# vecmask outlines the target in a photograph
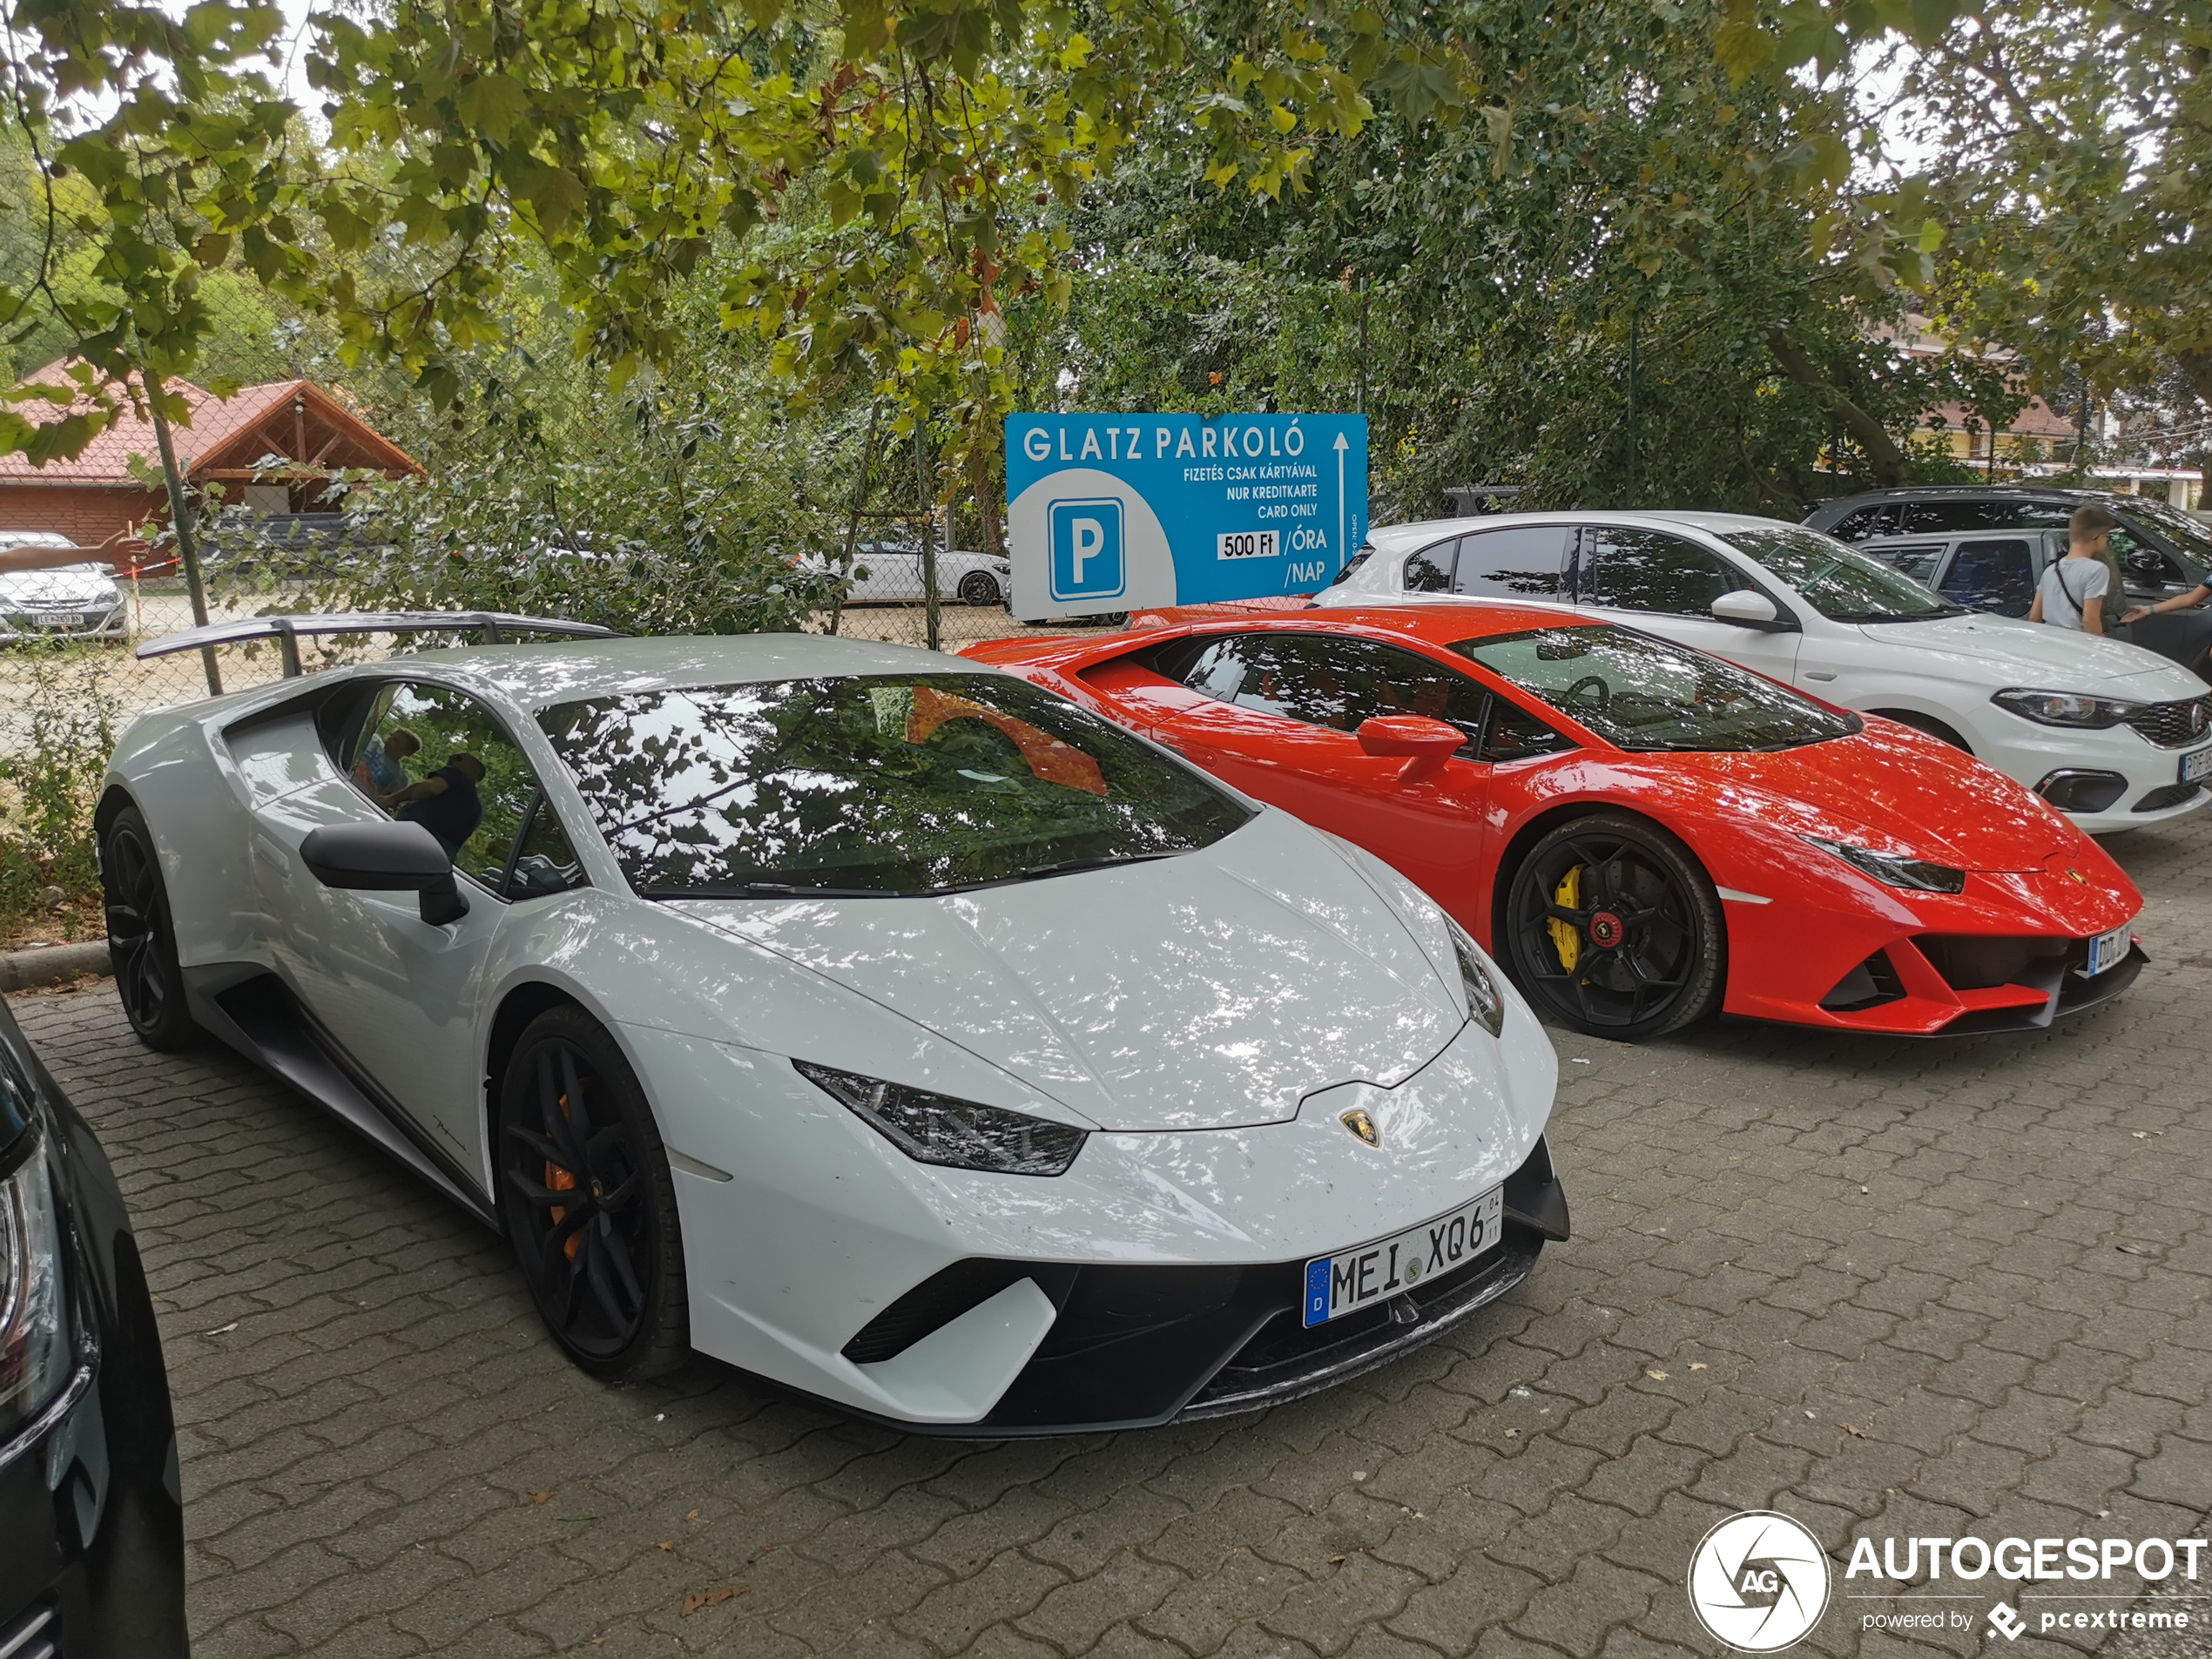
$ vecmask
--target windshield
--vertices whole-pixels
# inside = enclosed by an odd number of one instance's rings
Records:
[[[1546,629],[1460,642],[1452,649],[1540,699],[1615,746],[1630,751],[1742,752],[1777,750],[1849,735],[1863,728],[1856,717],[1829,711],[1770,680],[1702,653],[1611,624]]]
[[[1072,704],[1008,675],[954,674],[806,680],[639,692],[559,705],[539,717],[634,891],[647,898],[779,895],[786,892],[883,896],[941,893],[1049,873],[1045,867],[1113,863],[1203,848],[1248,821],[1250,811],[1206,779]]]
[[[2183,510],[2151,496],[2127,498],[2124,509],[2148,521],[2202,567],[2212,570],[2212,529]]]
[[[1793,588],[1825,618],[1844,624],[1873,624],[1922,620],[1968,614],[1890,565],[1817,531],[1780,525],[1770,528],[1723,530],[1723,538]]]

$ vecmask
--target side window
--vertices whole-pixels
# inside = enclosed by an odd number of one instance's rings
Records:
[[[1575,743],[1535,715],[1502,697],[1493,697],[1487,728],[1480,748],[1480,759],[1492,762],[1504,762],[1575,748]]]
[[[2126,589],[2132,594],[2155,596],[2195,585],[2171,557],[2156,549],[2141,543],[2124,526],[2113,532],[2113,550],[2122,564]]]
[[[421,682],[397,682],[377,696],[357,745],[352,769],[357,786],[395,818],[422,824],[445,846],[457,869],[498,893],[525,816],[539,793],[539,783],[521,752],[487,708],[469,696],[448,687]]]
[[[1367,718],[1391,714],[1416,714],[1458,725],[1473,743],[1480,736],[1485,692],[1472,678],[1413,652],[1362,640],[1322,635],[1271,634],[1239,636],[1215,642],[1193,666],[1184,683],[1236,706],[1350,733]]]
[[[1688,616],[1709,616],[1713,599],[1750,585],[1739,573],[1710,551],[1663,533],[1631,528],[1600,528],[1589,533],[1584,564],[1584,603],[1635,611]]]
[[[1455,542],[1447,540],[1432,545],[1408,556],[1404,569],[1403,589],[1408,592],[1439,592],[1451,590]]]
[[[2065,527],[2072,509],[2061,504],[2008,496],[1970,497],[1910,501],[1904,505],[1900,534],[1918,535]]]
[[[1856,542],[1895,532],[1897,508],[1892,503],[1883,503],[1860,509],[1844,516],[1828,533],[1844,542]]]
[[[2034,597],[2036,573],[2029,544],[2025,539],[1966,540],[1959,545],[1939,590],[1947,597],[1973,610],[2025,617]]]
[[[1868,547],[1866,551],[1882,559],[1913,579],[1926,583],[1932,578],[1944,550],[1941,542]]]
[[[552,808],[541,791],[533,801],[516,848],[507,883],[507,897],[518,900],[568,891],[587,885],[576,854]]]
[[[1548,524],[1504,528],[1467,535],[1460,542],[1453,590],[1470,596],[1506,598],[1555,599],[1561,597],[1562,571],[1570,529],[1567,526]]]

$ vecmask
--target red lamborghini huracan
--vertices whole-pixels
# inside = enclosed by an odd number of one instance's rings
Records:
[[[1588,1034],[1631,1040],[1678,1028],[1716,1010],[1825,1028],[1910,1035],[2039,1028],[2124,990],[2147,960],[2129,931],[2141,896],[2101,848],[2026,789],[1951,746],[1898,725],[1835,709],[1721,660],[1632,630],[1534,608],[1487,604],[1339,612],[1152,612],[1157,625],[1109,637],[989,641],[965,654],[1027,677],[1167,745],[1244,791],[1370,850],[1438,900],[1552,1015]]]

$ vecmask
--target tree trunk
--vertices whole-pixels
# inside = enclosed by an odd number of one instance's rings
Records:
[[[1791,379],[1815,391],[1866,451],[1878,485],[1894,489],[1904,482],[1908,459],[1882,424],[1850,398],[1778,329],[1769,329],[1766,336],[1771,354]]]

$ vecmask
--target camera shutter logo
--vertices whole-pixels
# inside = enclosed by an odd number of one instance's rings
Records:
[[[1687,1581],[1692,1609],[1709,1633],[1728,1647],[1755,1653],[1775,1652],[1793,1645],[1812,1631],[1824,1610],[1830,1595],[1830,1566],[1824,1548],[1806,1527],[1789,1516],[1774,1512],[1747,1512],[1730,1517],[1708,1532],[1693,1554]]]

